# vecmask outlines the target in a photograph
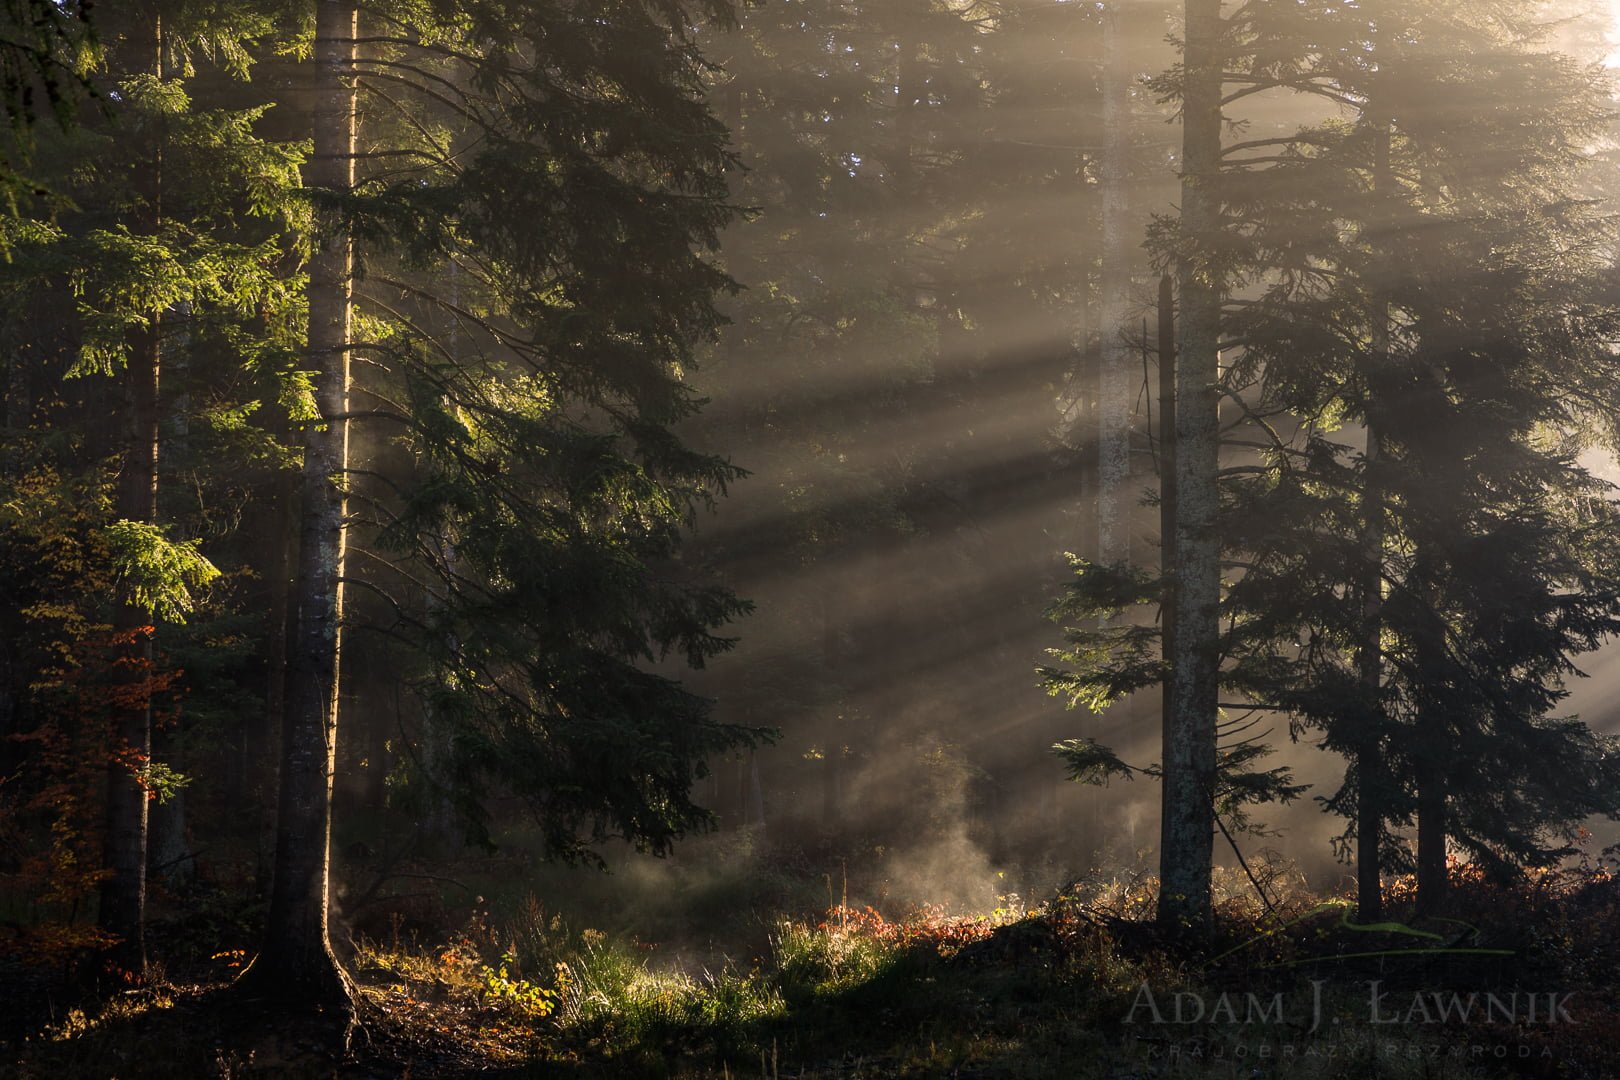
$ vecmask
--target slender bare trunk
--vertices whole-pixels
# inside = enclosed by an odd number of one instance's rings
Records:
[[[320,1007],[348,1008],[352,990],[333,953],[328,930],[331,809],[338,723],[346,500],[343,475],[347,464],[352,254],[352,240],[340,223],[327,217],[317,250],[310,260],[308,363],[316,373],[317,401],[324,422],[306,428],[296,589],[296,627],[288,663],[274,878],[264,944],[247,978],[253,989]],[[343,193],[353,186],[357,98],[352,77],[357,21],[354,0],[316,0],[314,141],[306,178],[313,189]]]
[[[297,549],[298,484],[295,477],[287,473],[278,480],[275,499],[277,531],[270,582],[265,709],[259,725],[248,724],[248,735],[244,738],[245,770],[252,770],[251,811],[257,824],[256,889],[261,898],[268,898],[273,878],[282,727],[285,709],[288,660],[293,629],[290,616]]]
[[[145,971],[144,915],[146,894],[149,798],[134,769],[147,764],[151,755],[151,708],[143,693],[133,703],[118,711],[113,722],[113,755],[109,761],[106,815],[105,862],[110,874],[100,888],[99,926],[121,939],[113,958],[128,971]],[[159,319],[154,315],[147,326],[132,336],[124,382],[125,448],[117,495],[117,511],[120,519],[144,523],[157,521],[157,453],[158,441]],[[152,653],[148,612],[132,604],[120,605],[113,623],[129,659],[135,662],[127,677],[142,684],[149,678]]]
[[[1222,0],[1186,0],[1184,124],[1182,199],[1183,255],[1178,265],[1181,323],[1176,382],[1176,481],[1175,548],[1177,567],[1174,650],[1170,673],[1170,705],[1163,756],[1160,923],[1206,927],[1211,916],[1211,879],[1219,660],[1220,541],[1218,536],[1219,348],[1221,289],[1208,255],[1221,220],[1217,186],[1221,164],[1222,84],[1219,44]]]
[[[113,717],[113,746],[109,761],[104,858],[110,875],[100,888],[99,927],[119,937],[113,959],[127,970],[144,973],[146,962],[144,933],[149,825],[149,795],[134,771],[151,760],[151,704],[143,691]],[[123,458],[116,498],[119,519],[148,524],[157,523],[161,314],[153,311],[144,325],[130,334],[123,390],[125,424]],[[114,625],[127,659],[134,662],[126,677],[143,684],[149,679],[152,654],[149,612],[125,602],[114,615]],[[145,225],[155,231],[162,221],[162,146],[159,138],[145,172],[146,192]],[[162,23],[153,19],[151,72],[160,80],[164,77]]]
[[[1417,910],[1424,914],[1436,914],[1444,908],[1449,884],[1446,860],[1447,826],[1447,798],[1443,753],[1450,742],[1449,721],[1441,694],[1431,691],[1423,695],[1424,705],[1417,718],[1418,729],[1412,733],[1413,753],[1413,777],[1417,790]],[[1437,610],[1431,623],[1420,632],[1416,641],[1416,664],[1425,677],[1439,682],[1446,667],[1446,626]],[[1415,576],[1426,607],[1435,612],[1443,600],[1420,550]]]
[[[197,868],[195,854],[190,843],[186,791],[182,786],[167,799],[149,806],[148,873],[170,887],[182,886],[195,878]],[[182,301],[170,309],[164,331],[169,355],[164,358],[163,380],[177,384],[178,391],[172,394],[169,415],[170,431],[158,450],[160,470],[168,462],[185,459],[189,449],[189,417],[191,403],[188,395],[191,303]],[[183,775],[189,766],[183,713],[163,725],[154,725],[152,739],[153,757]],[[174,464],[167,467],[173,475]]]
[[[1160,279],[1158,301],[1158,385],[1160,428],[1159,461],[1160,481],[1161,654],[1168,672],[1176,657],[1175,617],[1176,595],[1175,579],[1177,562],[1175,539],[1176,505],[1176,355],[1173,280],[1167,273]],[[1167,673],[1162,686],[1161,716],[1162,740],[1167,746],[1174,737],[1172,685]]]
[[[1129,70],[1125,54],[1121,4],[1116,0],[1103,11],[1104,29],[1103,107],[1104,147],[1101,163],[1102,243],[1099,320],[1101,339],[1098,414],[1098,562],[1121,563],[1130,561],[1130,414],[1136,386],[1130,345],[1123,338],[1130,297],[1130,248],[1127,229],[1130,134],[1129,115]]]
[[[1358,916],[1365,922],[1382,918],[1381,865],[1381,836],[1387,813],[1382,794],[1384,773],[1382,731],[1385,725],[1381,691],[1383,679],[1382,622],[1385,560],[1385,507],[1382,483],[1383,451],[1378,422],[1378,388],[1386,377],[1390,347],[1388,298],[1375,294],[1371,316],[1371,369],[1368,375],[1364,495],[1363,543],[1365,566],[1361,588],[1363,615],[1357,661],[1366,711],[1366,730],[1357,751],[1357,843]],[[1383,202],[1391,192],[1391,131],[1388,119],[1375,120],[1374,163],[1374,191],[1378,199],[1378,227],[1388,224]]]
[[[1381,864],[1380,838],[1386,814],[1383,807],[1381,777],[1384,769],[1380,734],[1382,707],[1380,699],[1383,667],[1381,646],[1384,531],[1382,494],[1378,484],[1380,443],[1375,423],[1369,418],[1366,437],[1365,512],[1363,544],[1367,560],[1363,575],[1361,640],[1358,644],[1358,671],[1367,713],[1367,727],[1357,751],[1356,834],[1357,911],[1363,922],[1382,919]]]
[[[1447,866],[1447,797],[1443,771],[1428,752],[1420,758],[1415,774],[1418,790],[1417,883],[1417,908],[1423,914],[1434,914],[1444,909],[1449,884]]]

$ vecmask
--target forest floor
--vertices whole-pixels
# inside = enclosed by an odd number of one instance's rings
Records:
[[[240,952],[212,954],[153,986],[60,998],[61,988],[40,974],[0,971],[0,1075],[28,1078],[270,1076],[831,1078],[882,1077],[1240,1077],[1317,1078],[1620,1077],[1620,880],[1588,867],[1505,889],[1459,871],[1447,919],[1416,919],[1404,883],[1396,884],[1388,922],[1362,928],[1344,901],[1273,889],[1266,902],[1233,895],[1222,901],[1217,934],[1199,945],[1163,938],[1145,921],[1154,883],[1146,878],[1088,886],[1035,907],[960,917],[925,908],[900,919],[840,906],[814,918],[782,918],[730,958],[671,957],[632,936],[571,927],[532,901],[497,928],[480,915],[435,939],[394,926],[380,941],[357,937],[346,960],[363,999],[355,1028],[265,1012],[230,991]]]

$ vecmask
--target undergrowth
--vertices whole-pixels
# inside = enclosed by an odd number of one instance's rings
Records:
[[[1157,884],[1145,874],[1077,882],[1043,904],[1028,907],[1011,897],[990,915],[964,916],[929,907],[895,918],[870,908],[836,906],[814,918],[779,918],[758,953],[695,968],[628,934],[573,924],[531,897],[501,919],[484,909],[436,941],[418,933],[357,940],[350,965],[364,998],[365,1029],[346,1059],[320,1059],[316,1040],[238,1031],[217,1008],[233,956],[223,953],[213,980],[124,995],[66,1013],[9,1054],[23,1076],[296,1075],[319,1059],[326,1075],[708,1077],[1263,1077],[1353,1080],[1368,1076],[1440,1080],[1495,1076],[1606,1077],[1620,1028],[1620,891],[1608,868],[1587,865],[1503,886],[1464,866],[1453,866],[1451,905],[1442,921],[1415,918],[1408,881],[1393,883],[1388,923],[1361,927],[1346,900],[1311,894],[1286,864],[1262,858],[1220,882],[1216,933],[1203,939],[1165,937],[1147,921]],[[1549,1024],[1480,1016],[1376,1025],[1365,1017],[1371,982],[1387,1002],[1405,1003],[1414,995],[1561,994],[1574,1023]],[[1181,1024],[1171,1011],[1191,1001],[1209,1015]]]

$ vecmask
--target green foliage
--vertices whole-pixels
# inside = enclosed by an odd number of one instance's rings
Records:
[[[148,761],[137,770],[136,777],[141,786],[158,805],[163,805],[176,796],[184,788],[191,784],[194,778],[180,773],[168,765],[158,761]]]
[[[1066,698],[1068,708],[1083,707],[1100,713],[1122,697],[1163,680],[1163,669],[1158,648],[1161,636],[1157,627],[1136,625],[1122,618],[1122,612],[1158,601],[1163,587],[1154,577],[1132,566],[1099,566],[1070,553],[1067,557],[1075,577],[1046,612],[1048,619],[1062,624],[1066,647],[1047,650],[1050,655],[1067,666],[1041,666],[1036,670],[1049,696]]]
[[[563,983],[555,990],[537,985],[522,977],[512,975],[508,969],[516,962],[516,955],[510,952],[502,956],[498,967],[482,966],[481,971],[485,995],[513,1005],[529,1017],[544,1017],[554,1011],[560,994],[567,992],[567,984]]]
[[[1064,762],[1071,780],[1086,784],[1105,786],[1115,777],[1133,780],[1137,770],[1127,764],[1108,748],[1089,738],[1078,738],[1060,741],[1051,748]]]
[[[200,553],[196,540],[173,541],[169,539],[164,528],[154,524],[120,520],[110,524],[106,531],[116,582],[130,602],[145,609],[158,621],[181,623],[197,608],[193,593],[218,578],[220,571]]]
[[[1557,857],[1578,820],[1620,807],[1607,749],[1582,724],[1553,718],[1573,658],[1619,630],[1613,544],[1620,522],[1601,484],[1573,456],[1620,390],[1607,354],[1615,327],[1607,264],[1589,256],[1613,242],[1613,225],[1580,196],[1593,177],[1589,148],[1604,126],[1606,91],[1594,72],[1542,44],[1530,7],[1508,4],[1487,27],[1465,8],[1442,4],[1393,15],[1419,29],[1404,37],[1380,16],[1377,77],[1324,55],[1311,78],[1358,103],[1356,120],[1301,133],[1292,157],[1263,177],[1239,168],[1246,189],[1232,203],[1234,227],[1250,242],[1255,274],[1276,274],[1264,299],[1232,317],[1268,406],[1304,418],[1304,439],[1275,447],[1263,476],[1235,479],[1222,529],[1248,568],[1230,591],[1234,680],[1255,700],[1286,710],[1356,761],[1346,783],[1325,805],[1354,819],[1356,785],[1374,784],[1392,821],[1412,822],[1423,774],[1449,791],[1448,834],[1502,873]],[[1378,649],[1386,678],[1371,692],[1359,677],[1371,576],[1378,585]],[[1347,419],[1376,426],[1382,450],[1376,459],[1325,436]],[[1469,114],[1492,117],[1461,130],[1432,120],[1464,97]],[[1487,788],[1469,763],[1488,758],[1511,763]],[[1288,41],[1289,27],[1255,21],[1254,31]],[[1272,270],[1282,259],[1292,269],[1308,258],[1321,274]],[[1375,514],[1384,539],[1374,552],[1365,537]],[[1389,179],[1375,180],[1386,139]]]
[[[89,17],[89,5],[78,0],[6,0],[0,8],[0,25],[6,26],[6,38],[0,45],[0,105],[10,128],[10,140],[0,153],[0,196],[7,214],[17,214],[20,197],[31,193],[36,181],[21,172],[29,166],[36,126],[46,115],[63,129],[74,126],[80,106],[93,95],[90,75],[98,52]],[[5,251],[4,236],[0,233],[0,253]]]
[[[1353,821],[1374,794],[1382,828],[1415,824],[1421,792],[1445,791],[1446,834],[1503,875],[1561,857],[1579,820],[1620,809],[1611,748],[1579,722],[1554,715],[1577,656],[1620,632],[1615,546],[1620,530],[1611,491],[1578,462],[1620,400],[1610,344],[1619,325],[1613,301],[1613,222],[1585,196],[1598,181],[1592,149],[1610,122],[1606,78],[1548,45],[1537,4],[1470,5],[1439,0],[1421,5],[1371,3],[1334,11],[1261,4],[1230,13],[1220,45],[1234,104],[1267,86],[1337,102],[1340,117],[1276,137],[1228,139],[1217,236],[1187,237],[1172,219],[1157,222],[1149,242],[1162,261],[1200,257],[1244,300],[1226,305],[1221,333],[1230,342],[1220,388],[1235,411],[1216,528],[1226,559],[1219,640],[1222,700],[1288,718],[1291,736],[1314,730],[1351,765],[1324,807]],[[1097,710],[1155,678],[1152,631],[1119,620],[1120,611],[1155,603],[1148,581],[1081,565],[1055,610],[1069,644],[1041,674],[1048,691]],[[1224,730],[1217,803],[1236,820],[1246,805],[1298,795],[1285,770],[1260,769],[1261,743]],[[1087,778],[1118,772],[1104,750],[1079,743],[1059,750]],[[1152,84],[1166,100],[1179,100],[1184,70],[1176,68]],[[1482,759],[1508,763],[1487,786],[1476,769]]]
[[[372,514],[379,620],[420,658],[412,680],[423,707],[422,742],[445,748],[420,768],[424,782],[453,804],[470,840],[488,843],[486,791],[522,795],[537,811],[548,856],[591,860],[593,843],[620,836],[657,852],[713,820],[690,794],[708,759],[761,740],[763,730],[713,721],[708,703],[661,668],[667,658],[697,669],[733,644],[718,631],[750,608],[681,557],[684,532],[743,472],[724,458],[690,448],[674,428],[701,405],[685,376],[723,320],[714,303],[732,282],[712,261],[719,230],[736,212],[726,199],[726,137],[701,95],[705,66],[691,43],[696,12],[720,21],[724,5],[624,6],[607,22],[560,4],[486,2],[412,12],[377,70],[362,63],[361,85],[382,87],[385,71],[413,72],[378,134],[403,161],[364,176],[342,209],[359,238],[369,284],[358,304],[370,351],[387,370],[367,387],[402,433],[404,482],[356,483],[352,497]],[[428,91],[429,85],[456,85],[453,97]]]

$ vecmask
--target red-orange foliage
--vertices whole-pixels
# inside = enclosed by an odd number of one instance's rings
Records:
[[[153,631],[148,627],[122,632],[96,631],[77,642],[77,663],[32,687],[32,728],[4,737],[21,752],[21,764],[12,775],[0,778],[0,838],[12,856],[0,868],[0,896],[9,912],[0,951],[33,964],[54,966],[114,942],[94,925],[90,901],[107,872],[101,867],[104,778],[108,761],[119,762],[144,784],[150,762],[145,754],[113,742],[110,720],[118,711],[153,703],[162,715],[180,673],[145,658],[136,644]]]
[[[837,930],[862,934],[889,945],[903,948],[926,947],[946,956],[952,955],[966,945],[989,938],[996,928],[997,922],[989,916],[950,916],[941,905],[926,905],[898,921],[889,920],[871,906],[860,909],[843,906],[832,907],[816,928],[825,931]]]

